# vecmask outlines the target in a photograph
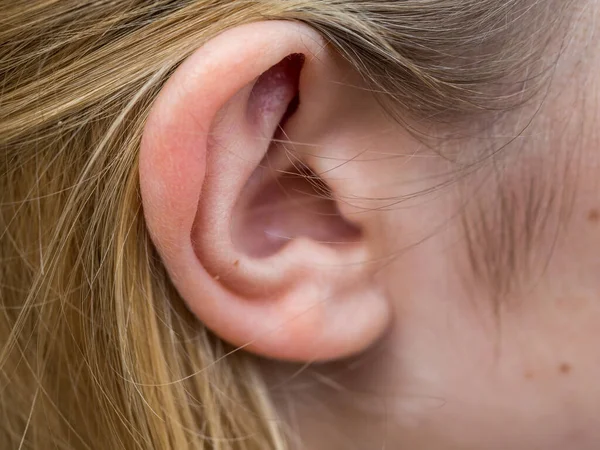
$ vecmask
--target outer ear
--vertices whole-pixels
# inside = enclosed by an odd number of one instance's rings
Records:
[[[381,335],[389,321],[389,306],[374,278],[369,243],[359,222],[351,222],[336,202],[339,193],[336,183],[318,175],[315,159],[295,152],[292,142],[312,142],[317,152],[357,124],[344,122],[349,110],[348,94],[341,87],[348,72],[315,31],[298,23],[270,21],[241,26],[219,35],[190,56],[168,80],[153,106],[141,143],[140,174],[144,211],[149,232],[177,290],[193,313],[216,334],[233,344],[269,357],[298,361],[342,358],[365,349]],[[356,118],[365,113],[363,100],[355,102]]]

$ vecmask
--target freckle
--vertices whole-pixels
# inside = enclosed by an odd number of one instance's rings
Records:
[[[559,369],[560,373],[566,375],[570,373],[572,369],[572,367],[568,364],[566,363],[562,363],[559,367]]]
[[[524,374],[525,379],[529,380],[533,380],[535,376],[533,372],[531,371],[526,371]]]
[[[236,267],[239,266],[239,260],[235,260],[233,264],[235,268]]]
[[[591,223],[596,223],[600,221],[600,210],[596,209],[593,209],[589,211],[588,216],[588,221],[593,222]]]

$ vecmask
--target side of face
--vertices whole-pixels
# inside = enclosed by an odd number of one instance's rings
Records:
[[[358,74],[332,52],[316,33],[304,26],[280,22],[254,24],[230,30],[203,47],[180,67],[160,94],[147,125],[140,156],[140,174],[145,213],[150,233],[177,290],[197,318],[223,339],[267,358],[262,364],[275,401],[307,449],[425,448],[430,449],[595,449],[599,443],[600,357],[595,349],[600,333],[600,161],[596,120],[600,106],[599,49],[583,20],[557,69],[547,95],[466,138],[448,138],[447,129],[423,138],[392,120]],[[477,165],[472,164],[481,147],[502,150]]]

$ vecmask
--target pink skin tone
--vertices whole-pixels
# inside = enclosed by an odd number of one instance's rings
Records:
[[[541,167],[563,175],[551,179],[573,193],[568,216],[550,215],[533,251],[533,268],[504,298],[496,312],[492,292],[472,275],[462,222],[458,219],[465,189],[479,187],[480,199],[494,190],[473,180],[390,207],[391,199],[432,187],[450,164],[423,145],[388,117],[372,94],[361,87],[361,78],[325,47],[317,33],[304,26],[283,22],[256,23],[230,30],[202,47],[177,70],[160,94],[147,124],[140,155],[140,174],[146,221],[156,246],[180,294],[197,317],[223,339],[269,359],[261,362],[278,409],[310,450],[400,448],[438,450],[594,450],[600,447],[600,160],[597,120],[600,109],[600,46],[591,32],[599,11],[589,10],[568,46],[543,109],[519,142],[526,149],[508,176],[515,191]],[[307,195],[311,188],[299,178],[280,176],[290,170],[291,154],[321,177],[331,191],[330,201]],[[288,55],[305,55],[299,78],[297,67],[276,66]],[[281,120],[298,90],[301,103],[280,129]],[[477,140],[460,143],[477,149]]]

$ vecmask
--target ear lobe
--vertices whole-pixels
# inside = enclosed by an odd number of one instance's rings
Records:
[[[336,94],[327,85],[342,75],[338,63],[318,34],[304,25],[288,22],[265,22],[237,27],[213,39],[186,60],[168,80],[154,104],[145,129],[140,152],[140,179],[145,218],[151,236],[176,288],[188,306],[207,327],[230,343],[269,357],[301,361],[335,359],[351,355],[371,345],[386,328],[390,307],[374,279],[368,244],[359,228],[340,213],[335,201],[336,193],[303,159],[291,154],[286,130],[292,130],[296,140],[311,141],[323,136],[323,125],[314,121],[335,108]],[[303,103],[303,98],[313,98],[319,93],[319,101]]]

